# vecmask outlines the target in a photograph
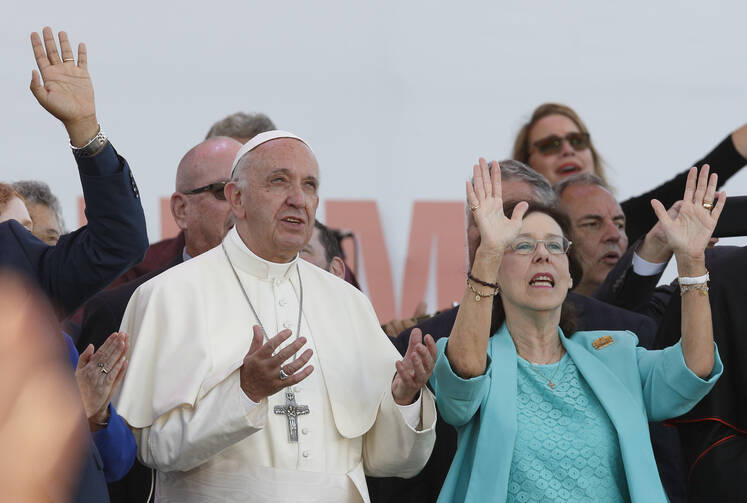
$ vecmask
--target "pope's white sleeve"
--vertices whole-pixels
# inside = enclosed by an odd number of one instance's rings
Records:
[[[150,427],[137,429],[133,431],[138,444],[138,456],[142,463],[161,471],[188,471],[198,466],[210,458],[264,427],[267,412],[267,399],[255,403],[248,399],[240,387],[238,369],[227,378],[217,385],[196,403],[195,407],[183,406],[172,410],[157,419]]]
[[[396,404],[390,392],[386,393],[380,405],[375,423],[365,435],[363,445],[363,457],[364,469],[367,475],[378,477],[395,476],[405,478],[414,476],[421,471],[430,456],[435,440],[436,409],[433,394],[424,386],[421,391],[418,422],[422,422],[422,428],[409,424],[409,412]]]

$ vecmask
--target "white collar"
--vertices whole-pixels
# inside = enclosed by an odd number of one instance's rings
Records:
[[[266,260],[258,256],[248,248],[241,238],[234,225],[224,240],[225,245],[232,261],[237,268],[246,272],[260,279],[287,279],[299,259],[298,253],[292,261],[285,263],[277,263]]]

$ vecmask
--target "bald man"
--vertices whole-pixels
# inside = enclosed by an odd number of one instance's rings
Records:
[[[231,225],[231,210],[222,190],[230,176],[232,162],[242,144],[228,137],[213,137],[202,142],[186,153],[178,165],[175,184],[175,190],[170,199],[172,214],[183,235],[184,245],[174,251],[166,264],[117,287],[100,293],[89,301],[84,310],[82,327],[77,346],[81,352],[89,344],[99,347],[111,333],[118,330],[127,304],[133,292],[143,283],[171,267],[203,253],[220,244]],[[151,488],[152,477],[149,469],[136,462],[134,467],[123,480],[108,485],[111,503],[146,501]]]
[[[182,252],[186,253],[185,259],[196,255],[219,244],[230,225],[224,220],[218,223],[220,213],[228,217],[228,206],[223,197],[223,186],[229,177],[230,163],[225,169],[225,160],[228,153],[237,151],[236,144],[242,144],[231,138],[223,136],[215,136],[207,139],[187,152],[179,163],[175,183],[175,191],[170,198],[170,206],[174,220],[181,231],[177,236],[159,241],[150,245],[142,262],[129,270],[113,283],[109,288],[124,284],[157,270],[162,270],[172,262],[175,256],[181,256]],[[187,228],[189,228],[192,235],[187,244]]]
[[[185,235],[184,259],[194,257],[218,245],[231,227],[231,211],[223,190],[229,178],[232,161],[242,144],[228,137],[214,137],[204,141],[185,154],[177,169],[175,190],[170,199],[171,210],[175,221]]]

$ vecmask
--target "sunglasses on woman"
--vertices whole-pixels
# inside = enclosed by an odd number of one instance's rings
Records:
[[[182,193],[186,195],[191,195],[198,194],[204,192],[209,192],[218,200],[222,201],[226,200],[224,189],[228,181],[220,181],[188,191]]]
[[[561,152],[564,139],[576,151],[581,151],[590,147],[590,134],[581,132],[571,132],[562,137],[555,135],[551,135],[534,142],[533,145],[540,154],[545,155],[553,155]]]

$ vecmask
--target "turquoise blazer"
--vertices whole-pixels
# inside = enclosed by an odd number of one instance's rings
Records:
[[[637,336],[627,331],[599,331],[577,332],[569,339],[559,330],[563,346],[599,400],[617,431],[622,459],[632,502],[667,502],[654,458],[649,436],[648,421],[658,421],[683,415],[708,393],[722,373],[723,367],[717,350],[711,376],[705,381],[687,369],[679,342],[665,350],[649,351],[637,346]],[[483,375],[470,379],[462,379],[454,373],[445,355],[447,338],[437,341],[439,352],[430,382],[435,392],[439,412],[446,422],[454,426],[459,434],[457,451],[437,502],[466,502],[505,501],[517,429],[517,351],[505,323],[489,341],[487,367]],[[612,344],[595,349],[592,343],[604,336],[611,336]]]

